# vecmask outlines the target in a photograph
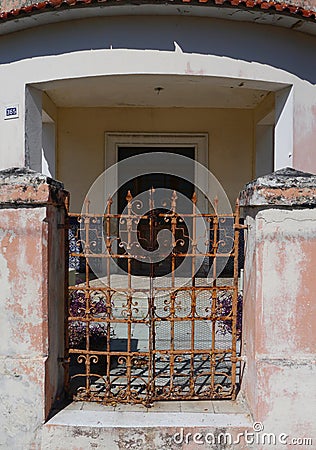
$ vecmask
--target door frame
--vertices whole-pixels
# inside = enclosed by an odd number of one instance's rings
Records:
[[[117,164],[118,160],[118,150],[120,146],[129,147],[152,147],[153,149],[156,147],[174,147],[175,149],[178,147],[194,147],[194,160],[208,168],[208,133],[152,133],[130,132],[105,132],[105,169],[108,169],[112,165]],[[197,203],[203,209],[207,204],[206,199],[202,198],[198,195],[197,199]],[[196,187],[197,175],[197,168],[195,168],[194,184]],[[116,171],[115,183],[118,187],[118,175]],[[202,185],[207,186],[207,179]],[[116,210],[117,206],[113,204],[113,209]]]

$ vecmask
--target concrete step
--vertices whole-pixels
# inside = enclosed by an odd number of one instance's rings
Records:
[[[241,403],[230,401],[168,401],[156,403],[152,408],[147,408],[141,405],[127,405],[109,406],[101,405],[91,402],[74,402],[59,412],[44,425],[42,437],[42,449],[59,450],[86,450],[94,449],[115,450],[136,449],[143,450],[216,449],[245,449],[256,448],[245,443],[241,435],[246,431],[253,432],[251,418],[247,410]]]

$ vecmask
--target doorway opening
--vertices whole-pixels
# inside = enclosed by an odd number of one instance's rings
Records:
[[[168,206],[168,202],[163,202],[174,193],[181,194],[191,203],[194,192],[194,185],[189,181],[172,174],[160,173],[152,173],[145,175],[139,176],[128,181],[121,186],[119,171],[118,176],[120,187],[117,194],[118,198],[118,214],[122,214],[127,205],[127,199],[129,198],[134,200],[148,192],[148,200],[152,204],[147,206],[150,208],[150,214],[145,215],[140,220],[137,227],[137,233],[140,244],[145,251],[154,252],[158,247],[158,234],[163,230],[171,230],[172,225],[170,220],[166,220],[166,215],[170,214],[170,210]],[[185,171],[189,179],[194,180],[194,171],[195,147],[136,147],[118,146],[118,162],[131,157],[151,152],[174,153],[186,157],[186,164]],[[171,253],[165,255],[164,259],[151,265],[145,262],[134,259],[131,263],[131,271],[132,275],[157,277],[164,276],[170,273],[172,269],[172,258]],[[175,242],[179,243],[174,249],[175,252],[183,254],[188,250],[188,240],[184,237],[189,235],[187,223],[178,221],[174,236]],[[119,262],[119,266],[126,274],[128,261],[122,258]],[[176,269],[182,264],[184,258],[179,256],[173,261]],[[159,190],[160,196],[160,202],[153,203],[157,198],[156,190]],[[121,252],[124,253],[124,248],[121,248]],[[182,199],[177,198],[180,203]]]

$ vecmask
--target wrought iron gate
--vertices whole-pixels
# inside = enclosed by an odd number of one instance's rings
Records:
[[[66,316],[67,389],[75,399],[113,403],[142,403],[148,405],[157,400],[188,399],[235,399],[239,381],[239,351],[241,294],[237,293],[240,268],[240,232],[243,227],[240,223],[238,204],[234,213],[221,215],[214,211],[208,214],[200,214],[197,209],[197,199],[194,193],[191,203],[192,209],[184,214],[177,210],[177,197],[174,193],[167,203],[156,208],[153,189],[148,195],[149,208],[147,213],[142,213],[140,205],[135,203],[130,193],[126,196],[127,208],[120,214],[112,213],[112,200],[108,200],[104,214],[89,213],[89,200],[85,205],[85,210],[80,214],[68,213],[69,239],[66,250],[69,254],[69,268],[76,272],[75,279],[67,285],[68,297]],[[161,251],[159,261],[150,259],[157,249],[160,230],[167,230],[166,239],[160,242]],[[222,261],[226,263],[226,268],[218,274]],[[199,235],[202,223],[207,231]]]

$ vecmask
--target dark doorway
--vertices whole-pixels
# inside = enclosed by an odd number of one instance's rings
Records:
[[[162,188],[182,194],[186,197],[191,200],[194,192],[194,184],[188,181],[171,174],[155,173],[151,173],[134,178],[121,186],[118,191],[117,201],[118,207],[118,214],[122,213],[127,205],[126,197],[129,191],[133,198],[144,192],[148,192],[148,199],[152,188],[157,189]],[[165,222],[162,216],[164,213],[168,213],[168,209],[157,206],[152,212],[154,225],[153,230],[150,228],[148,219],[140,219],[137,229],[140,244],[145,250],[152,251],[158,249],[157,235],[163,229],[170,229],[170,223]],[[191,147],[132,147],[120,146],[118,149],[118,162],[130,157],[151,152],[159,152],[174,153],[188,158],[192,161],[192,165],[188,160],[186,171],[188,178],[194,180],[194,170],[195,148]],[[165,260],[152,265],[136,260],[132,260],[132,275],[138,275],[149,276],[150,274],[154,276],[163,276],[170,273],[172,264],[170,255],[166,255]],[[175,239],[179,239],[188,234],[186,225],[178,221]],[[119,261],[120,267],[126,271],[127,261],[123,259]],[[182,263],[183,258],[176,256],[175,269]],[[186,252],[187,244],[178,249],[180,254]],[[182,213],[179,209],[179,218]],[[166,165],[169,163],[166,158]],[[172,166],[170,170],[172,173]]]

